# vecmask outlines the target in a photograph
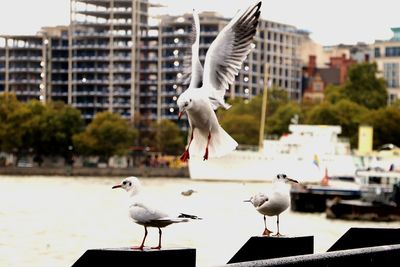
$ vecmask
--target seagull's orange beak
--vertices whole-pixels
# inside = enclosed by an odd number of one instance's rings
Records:
[[[121,188],[123,186],[121,185],[116,185],[112,187],[112,189]]]
[[[182,118],[183,112],[181,111],[179,111],[178,116],[178,120],[180,120],[181,116]]]

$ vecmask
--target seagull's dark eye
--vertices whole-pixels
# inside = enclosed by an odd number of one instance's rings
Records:
[[[284,177],[282,178],[286,178],[287,177],[286,174],[281,175]]]
[[[125,185],[129,183],[127,181],[123,181],[122,184]]]
[[[190,99],[190,102],[192,102],[192,99]]]

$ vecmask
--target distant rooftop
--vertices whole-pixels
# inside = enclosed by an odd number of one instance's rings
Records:
[[[400,41],[400,27],[395,27],[390,29],[392,30],[394,35],[393,36],[391,39],[391,41]]]

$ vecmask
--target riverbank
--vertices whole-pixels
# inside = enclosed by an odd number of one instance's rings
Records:
[[[189,178],[189,173],[188,168],[157,168],[153,167],[121,168],[104,168],[82,167],[17,167],[12,166],[8,167],[0,167],[0,175],[16,175],[21,176],[34,175],[57,176],[97,176],[95,177],[104,176],[115,176],[124,177],[128,176],[149,177],[180,177]]]

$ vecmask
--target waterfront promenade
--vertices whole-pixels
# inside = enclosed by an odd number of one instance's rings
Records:
[[[138,167],[120,168],[113,168],[105,167],[107,168],[93,167],[72,167],[68,166],[64,167],[19,167],[10,166],[6,167],[0,167],[0,175],[34,175],[57,176],[94,176],[98,177],[107,176],[113,176],[124,177],[128,176],[149,177],[178,177],[189,178],[188,167],[177,168],[159,167],[146,167],[142,166]]]

